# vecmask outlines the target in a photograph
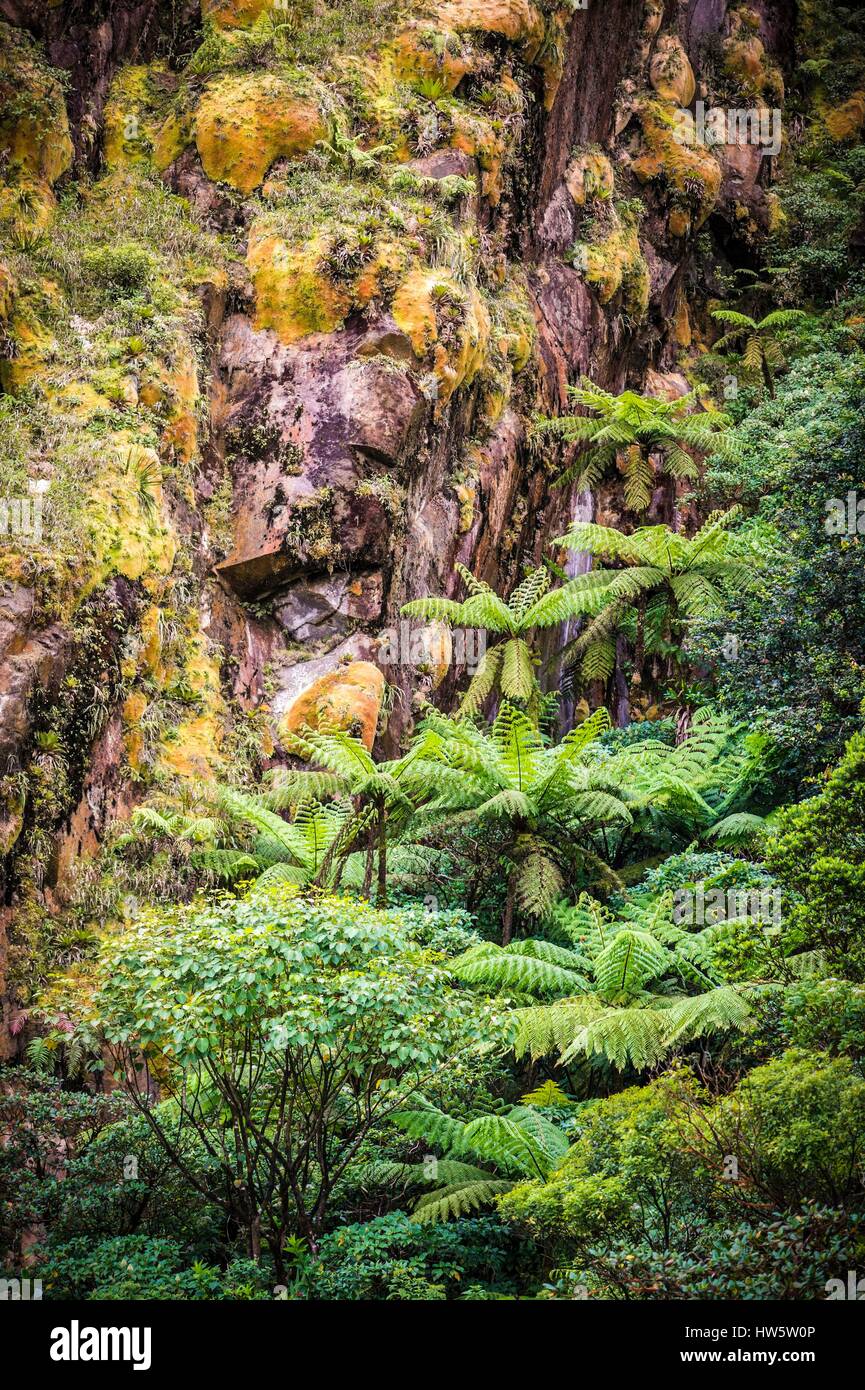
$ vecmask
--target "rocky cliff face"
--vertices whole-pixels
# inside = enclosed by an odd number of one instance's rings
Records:
[[[582,373],[608,388],[682,394],[705,328],[705,259],[746,265],[775,215],[771,186],[777,159],[755,144],[682,144],[673,135],[678,112],[712,100],[764,111],[781,105],[793,20],[786,0],[752,9],[711,0],[665,5],[656,0],[431,0],[427,3],[213,0],[185,6],[118,0],[89,5],[0,0],[4,55],[0,72],[3,382],[3,495],[23,503],[0,541],[0,832],[5,859],[0,926],[0,991],[12,1031],[54,960],[75,961],[75,940],[64,915],[107,828],[154,786],[257,773],[263,759],[280,759],[280,730],[312,717],[319,706],[390,750],[406,736],[419,689],[446,702],[461,671],[384,655],[405,599],[453,589],[455,561],[507,587],[575,511],[629,521],[618,487],[578,500],[551,485],[561,461],[530,432],[535,411],[559,412]],[[687,520],[687,505],[658,486],[653,510]]]

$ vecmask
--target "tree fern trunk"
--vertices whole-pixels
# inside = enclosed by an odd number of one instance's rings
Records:
[[[623,670],[625,655],[626,638],[620,633],[616,640],[616,663],[613,675],[613,679],[616,704],[616,722],[619,728],[627,728],[631,721],[631,714],[629,688]]]
[[[683,706],[677,711],[676,724],[676,742],[677,746],[685,742],[690,735],[693,712],[689,707]]]
[[[364,878],[362,888],[362,896],[368,900],[371,892],[374,862],[375,834],[375,824],[369,827],[367,835],[367,841]]]
[[[514,900],[513,885],[510,876],[507,881],[506,894],[506,899],[503,916],[502,945],[505,946],[509,945],[513,937]]]
[[[637,624],[634,661],[635,669],[635,675],[638,676],[641,684],[643,680],[643,669],[645,658],[645,626],[646,604],[645,597],[641,596],[637,604]]]
[[[376,906],[381,909],[386,908],[387,904],[387,866],[386,843],[386,812],[383,798],[379,803],[378,810],[378,877]]]

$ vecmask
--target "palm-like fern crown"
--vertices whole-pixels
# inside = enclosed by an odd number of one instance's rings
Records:
[[[452,628],[478,629],[502,639],[487,649],[460,703],[460,714],[471,717],[480,713],[494,692],[528,711],[537,723],[543,700],[536,674],[539,659],[529,638],[535,629],[556,626],[579,613],[581,600],[573,580],[552,589],[550,572],[544,566],[529,572],[506,600],[496,594],[489,584],[476,578],[461,564],[457,569],[469,593],[468,599],[457,601],[442,597],[428,597],[408,602],[401,610],[405,616],[446,623]]]
[[[650,505],[654,480],[653,455],[663,456],[665,471],[674,478],[695,478],[699,471],[689,449],[702,453],[714,452],[733,457],[739,456],[735,442],[726,435],[731,420],[719,411],[693,411],[701,400],[695,391],[672,402],[627,391],[613,396],[584,377],[580,385],[569,390],[572,401],[591,413],[539,419],[536,428],[553,432],[570,444],[583,445],[576,463],[561,476],[560,483],[575,481],[580,491],[596,488],[621,457],[624,461],[625,501],[629,509],[641,513]]]
[[[555,918],[559,930],[575,944],[570,949],[529,938],[502,948],[486,942],[470,949],[452,963],[453,974],[465,985],[507,995],[511,1001],[529,998],[542,1002],[519,1006],[514,1013],[514,1045],[518,1055],[544,1056],[555,1052],[564,1064],[580,1056],[604,1060],[619,1068],[644,1068],[660,1062],[670,1051],[708,1033],[749,1025],[753,989],[724,984],[714,961],[714,947],[725,933],[736,930],[736,922],[720,923],[691,934],[672,922],[672,894],[652,901],[628,903],[615,915],[586,894],[572,907],[559,907]]]
[[[598,567],[569,584],[571,606],[590,619],[577,639],[566,648],[566,663],[582,657],[584,679],[607,678],[615,658],[615,634],[640,603],[658,631],[699,618],[711,618],[724,611],[725,601],[721,586],[742,592],[753,580],[753,560],[747,565],[740,555],[738,542],[729,529],[739,514],[738,506],[723,512],[713,513],[692,539],[663,525],[640,528],[631,534],[589,523],[575,523],[569,532],[554,542],[572,551],[590,554],[618,566],[614,568]]]
[[[713,311],[712,318],[728,327],[728,331],[714,343],[714,351],[722,353],[741,347],[743,364],[747,370],[764,373],[767,383],[772,386],[773,371],[784,365],[784,357],[776,334],[791,327],[805,317],[805,311],[797,309],[785,309],[772,311],[759,321],[741,312],[724,308]]]
[[[441,1150],[444,1156],[430,1166],[429,1178],[436,1186],[417,1200],[411,1220],[426,1224],[466,1215],[488,1205],[522,1179],[548,1177],[567,1152],[569,1141],[561,1129],[543,1112],[543,1106],[530,1103],[501,1108],[499,1112],[481,1114],[465,1120],[452,1117],[421,1098],[415,1109],[397,1112],[392,1119],[411,1139],[418,1139]],[[374,1164],[369,1175],[387,1183],[398,1179],[417,1183],[427,1171],[418,1164]]]
[[[592,770],[584,754],[610,725],[609,713],[602,708],[570,732],[559,745],[547,746],[536,726],[523,711],[505,703],[488,731],[464,721],[453,722],[432,711],[424,722],[424,757],[456,772],[458,776],[428,808],[429,812],[456,808],[451,795],[457,796],[457,805],[473,807],[477,813],[537,821],[540,817],[563,812],[573,819],[577,798],[591,786]],[[604,811],[627,816],[625,803],[608,804],[600,800],[595,808],[600,816]]]
[[[559,746],[549,747],[525,712],[504,704],[490,730],[482,730],[465,721],[453,722],[431,711],[425,723],[425,757],[438,765],[439,794],[418,814],[418,824],[446,823],[450,828],[464,821],[488,824],[501,834],[512,869],[509,888],[524,915],[543,919],[564,889],[564,872],[573,873],[578,867],[589,870],[593,879],[616,879],[597,853],[593,837],[600,828],[631,822],[626,793],[608,777],[604,767],[587,759],[589,750],[611,721],[603,708],[568,734]]]

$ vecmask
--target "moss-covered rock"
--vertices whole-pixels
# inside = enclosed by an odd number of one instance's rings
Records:
[[[400,32],[382,54],[386,72],[391,71],[397,81],[405,82],[426,93],[443,95],[452,93],[467,74],[476,68],[479,56],[462,37],[452,31],[432,29],[428,24],[418,22]]]
[[[369,750],[373,746],[386,682],[381,671],[368,661],[354,661],[333,670],[315,681],[294,700],[280,721],[279,730],[281,736],[301,733],[305,728],[316,729],[330,727],[346,731],[361,739]]]
[[[161,462],[156,451],[117,440],[107,452],[107,466],[91,492],[88,503],[88,516],[93,557],[89,565],[89,577],[83,585],[84,592],[91,592],[114,573],[131,580],[138,580],[154,573],[169,574],[173,566],[177,545],[176,536],[165,518]]]
[[[434,269],[417,268],[400,284],[394,296],[391,312],[397,325],[408,337],[418,358],[422,360],[431,358],[438,383],[438,399],[445,402],[459,386],[470,384],[483,368],[490,338],[491,320],[486,306],[475,288],[463,289],[450,275]]]
[[[637,321],[645,317],[649,302],[650,282],[648,268],[640,246],[638,231],[633,221],[617,218],[611,230],[599,240],[580,244],[579,257],[587,281],[596,287],[600,303],[605,305],[620,295],[623,309]]]
[[[14,182],[30,180],[51,187],[71,166],[74,153],[63,92],[57,73],[48,66],[34,45],[22,31],[0,23],[0,145],[6,152],[5,177]]]
[[[658,40],[650,64],[650,81],[653,88],[663,100],[677,103],[680,107],[689,107],[694,98],[696,86],[694,73],[680,40],[675,35],[665,34]]]
[[[104,132],[103,153],[106,166],[111,170],[127,168],[132,164],[149,164],[159,133],[160,121],[156,108],[164,103],[155,90],[153,79],[164,71],[157,66],[130,65],[119,72],[113,81],[104,114]]]
[[[851,140],[860,135],[865,125],[865,91],[858,91],[845,102],[836,107],[825,109],[824,120],[825,127],[832,140],[840,142]]]
[[[327,128],[320,109],[309,96],[299,96],[293,85],[273,73],[228,74],[211,82],[200,99],[195,115],[195,142],[205,171],[212,180],[226,183],[241,193],[248,194],[261,185],[268,170],[277,158],[291,158],[305,153],[327,134]]]
[[[583,206],[594,198],[610,198],[614,191],[614,174],[610,159],[599,150],[592,150],[577,153],[571,161],[565,173],[565,184],[575,204]]]
[[[643,96],[634,104],[642,132],[641,150],[632,163],[633,172],[641,183],[655,183],[674,205],[669,224],[671,235],[682,236],[701,227],[716,204],[722,181],[722,167],[707,147],[698,143],[688,144],[677,137],[677,108],[656,96]]]
[[[202,0],[201,7],[203,17],[220,28],[230,29],[252,25],[272,8],[273,0]]]

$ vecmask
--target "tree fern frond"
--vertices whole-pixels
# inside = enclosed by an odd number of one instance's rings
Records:
[[[409,1219],[415,1223],[434,1223],[465,1216],[492,1204],[497,1196],[510,1190],[514,1185],[514,1180],[487,1177],[472,1183],[456,1183],[428,1194],[419,1199]]]
[[[502,692],[509,699],[525,703],[531,699],[537,685],[531,654],[527,644],[521,639],[515,638],[505,642],[500,681]]]
[[[647,983],[663,974],[670,964],[668,954],[650,933],[639,930],[624,929],[618,932],[593,962],[593,971],[598,988],[604,994],[610,996],[636,993]]]

